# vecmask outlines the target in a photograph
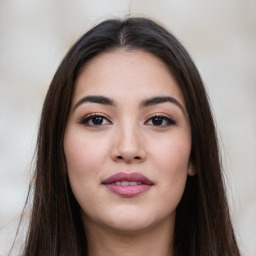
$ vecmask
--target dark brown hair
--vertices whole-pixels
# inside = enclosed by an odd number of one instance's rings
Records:
[[[80,208],[71,190],[67,176],[67,169],[63,147],[63,139],[76,79],[79,72],[89,60],[103,52],[109,51],[121,48],[146,51],[158,57],[169,67],[170,71],[178,83],[183,93],[191,125],[192,139],[191,160],[198,175],[188,178],[183,197],[177,208],[173,247],[175,256],[239,256],[239,252],[232,227],[224,188],[217,140],[215,128],[206,93],[198,71],[189,55],[177,39],[162,27],[149,19],[141,18],[130,18],[123,20],[106,20],[93,28],[79,39],[70,50],[60,65],[52,81],[45,100],[42,113],[37,145],[37,155],[34,182],[32,213],[24,250],[24,256],[78,256],[87,255],[86,232],[83,227],[80,214]]]

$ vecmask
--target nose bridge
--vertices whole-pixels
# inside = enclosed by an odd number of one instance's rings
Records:
[[[145,152],[143,143],[142,136],[140,129],[139,124],[137,124],[135,120],[127,119],[119,123],[117,127],[116,136],[116,141],[115,158],[124,160],[128,161],[137,160],[135,161],[142,160],[145,158]]]
[[[135,150],[138,146],[138,128],[134,122],[130,123],[127,122],[120,125],[120,133],[119,142],[120,148],[127,148],[133,149]]]

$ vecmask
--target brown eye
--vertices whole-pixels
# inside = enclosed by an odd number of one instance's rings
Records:
[[[104,118],[100,116],[95,116],[97,117],[93,117],[91,120],[92,124],[95,125],[99,125],[103,124],[104,120]]]
[[[101,115],[95,114],[96,115],[91,115],[87,116],[82,119],[81,123],[87,126],[95,126],[108,125],[112,123],[105,117]]]
[[[162,125],[164,120],[162,117],[155,117],[153,118],[152,119],[152,124],[158,126]]]
[[[155,126],[164,127],[172,125],[175,125],[176,123],[177,122],[172,119],[168,117],[164,116],[155,116],[153,117],[152,117],[146,121],[147,126],[148,125]]]

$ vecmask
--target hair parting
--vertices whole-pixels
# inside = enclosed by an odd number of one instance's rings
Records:
[[[122,20],[117,19],[107,20],[94,27],[81,37],[71,48],[61,63],[51,83],[44,102],[38,136],[32,210],[26,241],[24,247],[23,256],[68,256],[72,255],[77,256],[88,255],[88,247],[86,233],[83,226],[80,214],[80,208],[72,192],[67,175],[67,168],[63,145],[64,136],[77,76],[91,59],[102,53],[122,48],[127,50],[144,51],[152,54],[164,62],[176,80],[184,96],[185,101],[191,127],[192,140],[191,161],[198,175],[188,178],[182,199],[177,208],[174,236],[172,247],[174,256],[240,256],[230,218],[223,179],[216,132],[208,98],[198,71],[190,56],[178,40],[164,28],[153,21],[148,19],[135,17]]]

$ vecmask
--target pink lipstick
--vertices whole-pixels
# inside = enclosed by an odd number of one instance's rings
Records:
[[[113,175],[108,178],[102,182],[111,192],[118,194],[125,197],[132,197],[142,193],[150,189],[153,184],[153,182],[143,175],[139,173],[125,173],[121,172]]]

